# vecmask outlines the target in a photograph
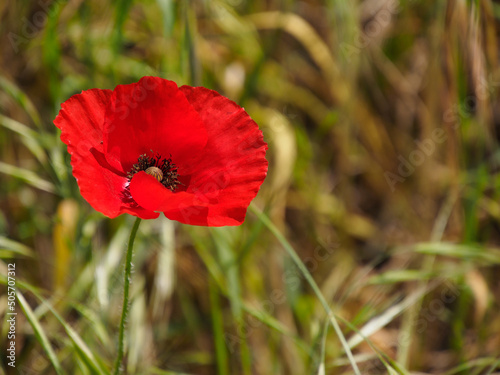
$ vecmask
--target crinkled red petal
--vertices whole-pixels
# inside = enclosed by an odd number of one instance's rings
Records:
[[[104,143],[106,158],[109,163],[126,173],[131,169],[141,154],[151,155],[151,151],[158,153],[166,158],[171,157],[178,168],[180,174],[189,174],[192,166],[207,142],[207,134],[204,123],[174,82],[157,77],[143,77],[139,82],[127,85],[120,85],[115,88],[111,97],[106,113]]]
[[[130,182],[129,189],[134,200],[141,206],[149,210],[155,211],[159,211],[159,207],[173,207],[184,206],[193,204],[193,195],[181,191],[175,193],[166,188],[152,176],[142,171],[135,174],[134,175]]]
[[[261,185],[267,174],[268,163],[265,157],[267,146],[263,139],[263,135],[258,126],[242,108],[232,101],[214,91],[201,87],[181,86],[181,90],[207,126],[208,140],[207,145],[203,151],[204,156],[200,160],[193,172],[189,188],[186,192],[194,191],[200,200],[204,200],[208,209],[206,216],[206,222],[211,226],[236,225],[241,224],[244,220],[247,208],[259,190]],[[197,215],[193,213],[192,217],[204,222],[204,212]]]
[[[128,181],[124,175],[119,175],[102,166],[93,154],[102,154],[104,150],[102,143],[103,139],[103,130],[105,111],[112,95],[112,90],[106,90],[92,89],[71,97],[61,105],[61,110],[53,123],[61,130],[61,139],[68,147],[68,151],[71,155],[71,164],[82,195],[91,205],[95,209],[112,218],[124,213],[128,213],[146,219],[158,218],[158,213],[139,207],[131,198],[124,188]]]
[[[184,191],[172,193],[152,178],[141,177],[131,183],[131,194],[140,205],[151,210],[162,211],[169,218],[186,224],[212,226],[239,225],[244,221],[248,205],[256,195],[267,173],[268,163],[265,157],[267,145],[263,140],[263,136],[257,125],[241,107],[214,91],[203,88],[183,86],[180,89],[205,124],[208,136],[207,144],[191,168],[191,173],[187,176],[189,183]]]

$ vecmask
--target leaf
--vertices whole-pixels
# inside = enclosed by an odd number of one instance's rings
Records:
[[[6,128],[17,133],[17,134],[21,135],[21,139],[24,144],[33,154],[37,158],[41,164],[45,164],[47,160],[47,156],[42,148],[40,140],[38,134],[27,126],[6,116],[0,115],[0,124]]]
[[[491,247],[487,248],[482,246],[469,244],[456,244],[445,242],[431,242],[427,243],[422,243],[418,244],[413,247],[414,251],[425,254],[445,256],[457,258],[462,260],[466,260],[478,263],[495,264],[500,264],[500,249]]]
[[[10,258],[15,255],[33,257],[34,255],[33,251],[27,246],[15,241],[3,236],[0,236],[0,258]]]
[[[10,95],[26,112],[31,118],[33,122],[37,127],[41,128],[42,124],[41,121],[40,116],[32,102],[27,95],[22,92],[20,88],[16,86],[13,82],[9,81],[7,78],[0,76],[0,89]]]
[[[36,298],[42,302],[43,306],[52,312],[52,313],[64,328],[79,355],[82,359],[90,371],[94,374],[105,375],[109,372],[105,370],[89,348],[78,334],[59,314],[45,298],[41,296],[37,288],[20,280],[16,280],[17,287],[24,288],[30,291]],[[4,275],[0,275],[0,283],[7,285],[7,279]],[[28,306],[26,303],[24,307]]]
[[[43,329],[34,313],[21,292],[17,290],[17,299],[21,308],[23,311],[25,316],[33,329],[35,335],[40,344],[45,351],[57,374],[65,374],[54,351]]]
[[[418,270],[391,270],[385,272],[382,274],[371,277],[368,284],[392,284],[400,282],[414,281],[417,280],[427,280],[431,278],[434,274],[426,271]]]
[[[22,180],[27,183],[36,188],[50,193],[55,193],[56,191],[55,187],[52,183],[45,180],[41,178],[35,173],[29,170],[8,164],[6,163],[0,162],[0,172],[17,178]]]

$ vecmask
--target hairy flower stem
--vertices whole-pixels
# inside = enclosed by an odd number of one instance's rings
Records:
[[[117,356],[115,361],[113,374],[117,375],[120,373],[121,365],[123,360],[124,352],[125,330],[126,322],[129,309],[129,291],[131,279],[133,248],[134,241],[141,221],[140,217],[137,217],[132,229],[129,240],[127,250],[125,264],[124,289],[124,294],[122,312],[119,329],[118,348]]]

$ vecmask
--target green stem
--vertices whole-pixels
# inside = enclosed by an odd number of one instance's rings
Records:
[[[118,351],[114,367],[113,375],[117,375],[120,373],[120,369],[124,354],[124,341],[126,321],[129,309],[129,293],[131,278],[133,247],[134,242],[139,226],[141,219],[137,217],[132,229],[130,236],[126,255],[124,285],[124,294],[122,312],[120,324],[119,328]]]

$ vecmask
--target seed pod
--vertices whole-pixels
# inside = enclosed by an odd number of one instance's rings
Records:
[[[157,167],[151,166],[145,170],[146,173],[154,177],[160,182],[162,181],[163,177],[163,173],[161,169]]]

